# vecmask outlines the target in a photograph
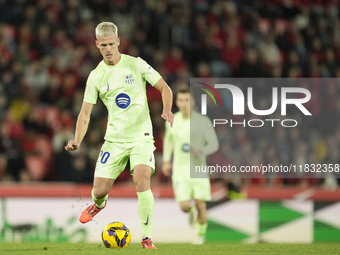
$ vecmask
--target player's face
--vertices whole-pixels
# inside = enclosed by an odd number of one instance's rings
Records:
[[[178,107],[181,112],[188,113],[190,112],[190,96],[191,98],[190,93],[178,93],[176,101],[176,106]]]
[[[107,63],[113,63],[113,59],[117,56],[118,52],[118,47],[120,43],[120,38],[116,38],[116,35],[114,34],[104,37],[102,37],[98,36],[98,40],[96,40],[96,45],[97,47],[100,51],[104,59],[104,62]]]

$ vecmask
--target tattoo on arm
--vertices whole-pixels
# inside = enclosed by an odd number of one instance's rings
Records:
[[[87,121],[85,119],[84,122],[85,126],[87,123]]]

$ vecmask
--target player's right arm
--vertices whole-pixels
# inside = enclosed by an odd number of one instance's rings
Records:
[[[171,167],[171,162],[170,162],[173,151],[173,143],[172,136],[170,128],[170,124],[167,122],[164,124],[166,125],[166,129],[164,138],[163,143],[163,164],[162,171],[165,176],[169,176],[170,175]]]
[[[87,84],[85,90],[83,103],[79,114],[78,117],[76,125],[75,138],[74,140],[70,140],[66,146],[65,145],[65,150],[68,150],[73,151],[79,148],[80,145],[87,131],[89,122],[90,122],[90,117],[94,104],[96,104],[99,91],[95,85],[98,76],[93,70],[90,74],[86,83]]]
[[[90,116],[93,108],[93,104],[83,101],[82,107],[78,116],[77,122],[76,125],[75,137],[74,141],[72,140],[71,139],[65,147],[65,150],[68,150],[73,151],[79,148],[80,145],[87,131],[89,122],[90,122]]]

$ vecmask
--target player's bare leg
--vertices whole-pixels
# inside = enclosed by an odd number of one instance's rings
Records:
[[[196,244],[203,244],[207,227],[207,217],[206,202],[204,201],[199,200],[195,200],[196,207],[198,212],[197,219],[197,237],[194,241],[193,243]]]
[[[207,217],[206,202],[204,201],[199,200],[195,200],[196,204],[196,207],[198,211],[197,222],[200,224],[206,224],[207,222]]]
[[[99,177],[95,177],[94,179],[93,190],[93,196],[99,200],[104,199],[107,195],[112,187],[114,183],[115,179],[105,178]]]
[[[189,201],[182,201],[180,202],[179,202],[181,210],[184,212],[189,212],[192,206],[191,207],[191,202]]]
[[[183,201],[179,202],[181,210],[184,212],[190,213],[189,214],[189,224],[192,226],[194,226],[197,220],[197,211],[196,206],[191,204],[191,201],[187,200],[189,201]]]
[[[152,168],[147,165],[140,164],[136,165],[133,171],[133,180],[136,190],[138,198],[138,211],[140,219],[142,226],[143,235],[142,240],[142,245],[143,249],[157,249],[153,244],[151,238],[151,229],[153,216],[154,202],[154,198],[153,194],[150,189],[150,180],[152,173]]]
[[[79,219],[80,223],[87,223],[106,206],[106,202],[108,197],[108,194],[115,180],[116,179],[103,178],[99,177],[95,177],[94,179],[94,183],[92,193],[92,198],[95,203],[86,208],[82,213]]]
[[[150,189],[150,182],[152,171],[151,167],[147,165],[146,165],[138,164],[140,165],[136,165],[133,171],[133,180],[136,190],[136,192],[142,192],[146,191]]]

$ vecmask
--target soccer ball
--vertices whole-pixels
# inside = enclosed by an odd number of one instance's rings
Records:
[[[107,248],[126,248],[129,244],[131,240],[131,233],[129,228],[124,224],[120,222],[111,222],[103,229],[102,234],[102,240],[104,244]]]

